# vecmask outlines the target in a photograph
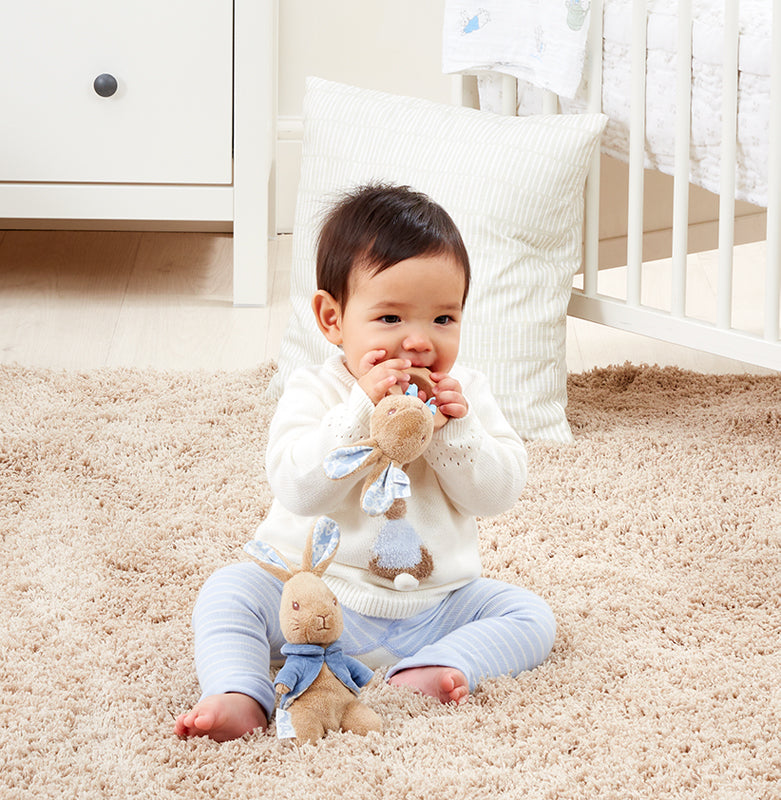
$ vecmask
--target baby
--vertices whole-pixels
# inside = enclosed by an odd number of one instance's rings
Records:
[[[522,588],[481,577],[476,518],[498,514],[514,506],[525,484],[527,457],[521,440],[502,415],[484,375],[457,365],[463,311],[469,288],[470,263],[462,238],[450,216],[428,197],[405,187],[371,184],[349,193],[331,210],[321,230],[317,255],[317,289],[312,305],[318,328],[341,351],[321,366],[300,368],[289,379],[268,433],[267,474],[275,499],[256,535],[296,563],[315,520],[324,514],[338,522],[342,543],[325,579],[344,609],[343,650],[374,669],[387,666],[386,681],[453,703],[462,703],[482,679],[516,674],[541,664],[552,648],[555,632],[553,613],[541,598]],[[281,634],[278,615],[282,584],[252,562],[228,565],[209,578],[200,593],[193,616],[196,665],[203,695],[193,709],[179,716],[174,730],[180,735],[206,735],[216,740],[234,739],[253,729],[266,727],[275,707],[269,663],[280,660]],[[407,390],[412,367],[430,369],[438,422],[426,453],[405,468],[412,485],[405,518],[417,552],[426,552],[428,566],[421,580],[398,584],[376,568],[378,539],[386,519],[367,515],[360,507],[364,469],[338,481],[327,478],[322,462],[331,451],[367,437],[372,409],[388,393]],[[399,552],[409,553],[409,540]]]

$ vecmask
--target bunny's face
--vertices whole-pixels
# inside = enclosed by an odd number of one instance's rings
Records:
[[[280,608],[280,622],[282,633],[290,644],[314,644],[325,646],[332,644],[340,637],[343,631],[343,619],[341,609],[336,598],[321,579],[311,572],[300,572],[295,574],[284,584]]]
[[[396,464],[408,464],[425,451],[433,435],[434,422],[431,410],[417,397],[406,395],[389,395],[378,403],[372,416],[371,425],[372,433],[379,449]]]

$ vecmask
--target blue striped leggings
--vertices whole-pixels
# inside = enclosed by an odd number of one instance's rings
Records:
[[[340,640],[344,651],[375,669],[382,665],[393,665],[387,675],[412,667],[437,665],[457,668],[467,677],[471,692],[482,679],[519,673],[539,665],[552,649],[556,626],[551,610],[543,600],[527,590],[482,577],[451,593],[437,606],[408,619],[397,620],[363,616],[344,607],[345,630]],[[220,569],[207,580],[200,593],[193,614],[196,667],[203,697],[231,691],[246,694],[258,700],[270,719],[274,708],[274,690],[270,674],[270,663],[283,660],[279,650],[285,641],[278,620],[282,584],[254,563],[238,563]]]

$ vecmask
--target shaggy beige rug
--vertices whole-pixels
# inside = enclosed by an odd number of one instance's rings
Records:
[[[524,496],[511,512],[481,523],[485,574],[535,589],[549,601],[559,618],[558,640],[550,659],[533,673],[488,682],[457,710],[373,681],[364,696],[383,716],[386,732],[364,738],[340,733],[298,750],[260,733],[228,744],[178,739],[172,732],[174,717],[199,697],[191,653],[190,611],[198,589],[213,569],[236,558],[270,502],[263,466],[265,432],[273,409],[262,397],[274,365],[228,374],[180,374],[103,370],[81,374],[0,367],[0,636],[0,798],[390,798],[717,798],[741,800],[781,797],[781,377],[720,377],[629,365],[569,377],[570,414],[575,444],[530,444],[531,478]]]

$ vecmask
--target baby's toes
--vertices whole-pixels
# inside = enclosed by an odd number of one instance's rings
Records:
[[[469,691],[466,679],[460,671],[452,670],[444,670],[441,676],[440,685],[440,699],[442,702],[459,704],[467,698]]]
[[[451,692],[450,697],[450,701],[458,705],[466,701],[468,697],[469,693],[468,688],[463,686],[458,686]]]

